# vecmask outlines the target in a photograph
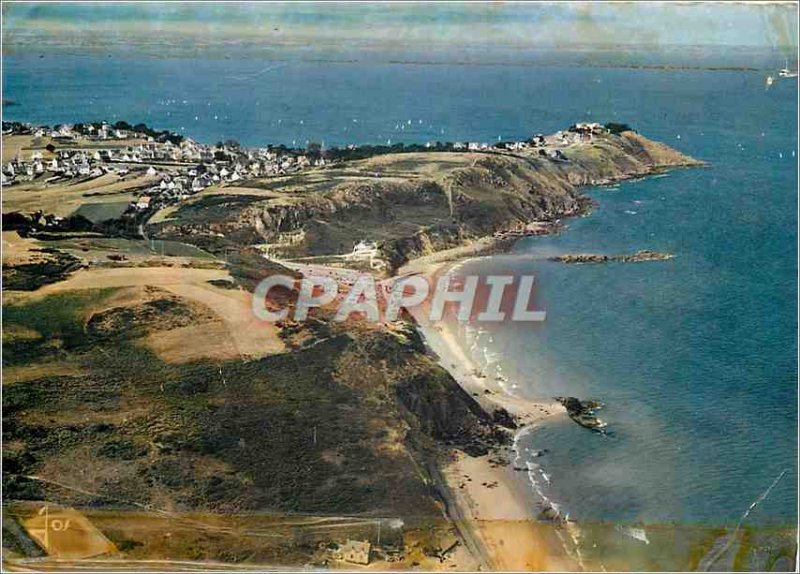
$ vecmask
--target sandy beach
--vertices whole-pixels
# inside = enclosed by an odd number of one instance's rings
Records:
[[[564,542],[568,537],[562,523],[539,520],[540,507],[533,500],[524,471],[514,470],[515,450],[510,446],[482,457],[471,457],[456,450],[442,473],[463,521],[460,528],[476,535],[491,569],[508,571],[567,571],[580,569],[580,565],[568,554]],[[563,406],[552,399],[532,400],[514,396],[503,389],[499,380],[486,375],[460,344],[453,326],[444,321],[431,324],[427,317],[427,308],[423,305],[412,310],[418,329],[430,351],[437,357],[439,362],[468,393],[489,413],[503,407],[517,419],[520,433],[547,418],[566,414]],[[453,270],[454,263],[427,262],[426,266],[417,264],[412,272],[419,272],[434,282],[441,274]]]

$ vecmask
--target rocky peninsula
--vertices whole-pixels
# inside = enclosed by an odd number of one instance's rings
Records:
[[[342,162],[285,177],[247,180],[210,188],[177,206],[155,214],[147,226],[148,236],[192,242],[216,252],[229,245],[260,245],[266,252],[282,258],[341,256],[362,240],[375,241],[389,273],[414,259],[488,237],[506,244],[523,235],[544,233],[562,218],[585,213],[591,204],[580,188],[644,176],[670,168],[699,166],[703,163],[630,130],[616,134],[604,131],[587,137],[564,138],[564,132],[543,138],[538,146],[512,150],[408,152],[379,155],[359,160]]]

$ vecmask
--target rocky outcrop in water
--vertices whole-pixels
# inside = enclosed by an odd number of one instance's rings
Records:
[[[575,422],[581,426],[591,430],[603,433],[607,424],[597,417],[596,412],[604,406],[601,402],[592,400],[581,401],[580,399],[573,397],[554,397],[555,400],[562,404],[565,408],[569,417]]]
[[[603,263],[610,262],[625,262],[623,263],[650,261],[660,261],[672,259],[674,255],[667,253],[645,250],[640,250],[633,254],[621,255],[589,254],[566,254],[548,258],[549,261],[571,264]]]

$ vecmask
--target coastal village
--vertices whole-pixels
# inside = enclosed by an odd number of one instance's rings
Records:
[[[325,159],[321,157],[312,159],[304,153],[283,148],[243,149],[235,140],[210,146],[168,132],[154,133],[144,126],[140,130],[126,129],[128,124],[121,122],[112,126],[106,123],[94,124],[62,125],[51,128],[3,122],[3,135],[27,135],[32,137],[30,148],[17,153],[13,159],[2,166],[2,184],[8,186],[22,182],[38,182],[49,184],[86,182],[108,173],[116,174],[120,178],[135,174],[157,178],[159,182],[140,191],[138,199],[131,204],[131,209],[144,210],[176,203],[214,184],[234,184],[239,180],[291,174],[311,166],[325,166]]]
[[[562,148],[591,141],[592,137],[609,129],[597,123],[578,123],[551,136],[537,134],[526,140],[495,142],[428,142],[421,146],[359,146],[351,144],[342,149],[323,150],[315,143],[304,149],[294,149],[283,146],[245,148],[233,140],[207,145],[167,131],[156,132],[143,124],[132,126],[126,122],[43,126],[14,122],[2,122],[2,136],[28,136],[30,144],[19,149],[2,167],[2,185],[6,187],[21,183],[49,185],[86,183],[107,174],[115,174],[120,180],[146,175],[155,182],[138,190],[128,209],[132,212],[153,212],[160,208],[176,204],[211,186],[234,186],[246,180],[285,176],[311,168],[323,168],[347,159],[354,154],[393,153],[405,151],[489,152],[505,153],[538,148],[539,154],[553,161],[566,161]]]

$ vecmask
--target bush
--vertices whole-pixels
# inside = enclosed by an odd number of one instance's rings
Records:
[[[621,133],[627,131],[635,131],[629,125],[624,123],[619,123],[612,122],[605,124],[604,128],[608,129],[611,134],[619,135]]]

